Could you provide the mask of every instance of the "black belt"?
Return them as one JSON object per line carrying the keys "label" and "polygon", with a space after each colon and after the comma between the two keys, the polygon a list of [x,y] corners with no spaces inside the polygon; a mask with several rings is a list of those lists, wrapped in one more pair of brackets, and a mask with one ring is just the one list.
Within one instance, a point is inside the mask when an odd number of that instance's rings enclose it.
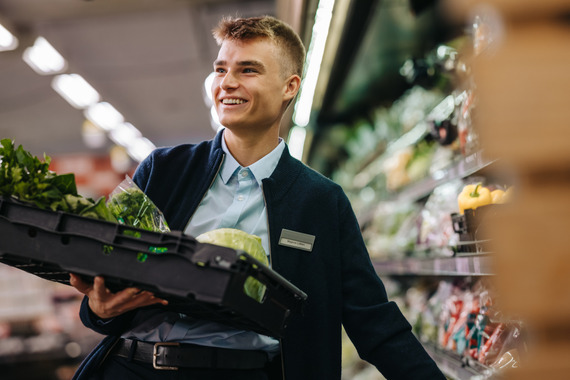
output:
{"label": "black belt", "polygon": [[251,369],[262,368],[266,366],[268,362],[268,356],[266,352],[257,350],[247,350],[227,349],[172,342],[165,342],[151,343],[126,339],[120,339],[111,352],[111,354],[145,363],[152,364],[155,369],[164,370],[176,370],[179,368],[206,368],[229,369]]}

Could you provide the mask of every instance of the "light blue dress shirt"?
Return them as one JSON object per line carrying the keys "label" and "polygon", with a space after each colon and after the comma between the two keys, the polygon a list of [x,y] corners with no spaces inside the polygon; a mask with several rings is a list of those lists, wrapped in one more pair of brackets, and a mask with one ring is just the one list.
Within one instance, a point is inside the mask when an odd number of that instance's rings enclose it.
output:
{"label": "light blue dress shirt", "polygon": [[222,139],[222,148],[226,155],[217,177],[191,219],[184,232],[189,235],[194,236],[219,228],[235,228],[260,237],[265,251],[269,256],[269,249],[267,215],[262,190],[262,180],[269,177],[275,169],[284,149],[285,145],[282,140],[273,151],[248,167],[241,167],[229,151],[224,139]]}
{"label": "light blue dress shirt", "polygon": [[[184,233],[195,237],[203,233],[219,228],[235,228],[260,237],[265,251],[269,256],[268,223],[265,203],[261,186],[263,179],[269,177],[275,169],[285,147],[282,139],[276,148],[267,155],[248,167],[241,167],[229,151],[223,138],[222,147],[226,155],[219,172],[210,188],[186,227]],[[279,340],[250,331],[239,330],[219,323],[196,319],[175,313],[166,313],[161,320],[150,321],[123,335],[125,337],[154,342],[159,341],[173,341],[225,348],[265,350],[272,356],[279,352]],[[159,323],[158,328],[151,327]]]}

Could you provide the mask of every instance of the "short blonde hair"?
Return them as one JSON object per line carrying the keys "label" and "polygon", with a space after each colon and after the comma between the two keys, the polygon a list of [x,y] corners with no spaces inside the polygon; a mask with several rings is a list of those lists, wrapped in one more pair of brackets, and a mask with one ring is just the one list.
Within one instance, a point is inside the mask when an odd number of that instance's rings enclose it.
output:
{"label": "short blonde hair", "polygon": [[261,16],[263,17],[240,18],[225,17],[220,21],[218,25],[213,31],[213,36],[220,47],[225,40],[244,41],[252,40],[258,38],[267,38],[273,41],[282,52],[287,61],[283,66],[286,75],[295,74],[302,78],[304,60],[305,62],[305,48],[298,34],[287,24],[282,21],[270,16]]}

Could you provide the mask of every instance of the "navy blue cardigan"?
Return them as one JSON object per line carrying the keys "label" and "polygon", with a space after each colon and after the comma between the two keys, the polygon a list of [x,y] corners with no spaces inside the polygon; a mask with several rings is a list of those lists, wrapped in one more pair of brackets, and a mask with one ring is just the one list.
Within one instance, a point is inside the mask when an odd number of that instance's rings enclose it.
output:
{"label": "navy blue cardigan", "polygon": [[[269,228],[271,267],[309,296],[303,316],[293,316],[281,341],[284,376],[287,380],[341,379],[341,323],[356,347],[360,356],[377,367],[387,379],[446,379],[411,332],[411,326],[403,316],[395,303],[388,301],[384,286],[373,268],[356,219],[349,202],[340,186],[293,158],[286,148],[274,173],[263,181],[263,192],[266,199]],[[183,230],[211,184],[223,159],[221,144],[222,133],[218,133],[215,139],[198,144],[156,149],[137,169],[134,180],[162,211],[172,230]],[[132,324],[145,319],[145,313],[157,312],[147,308],[125,314],[103,326],[98,324],[84,301],[80,315],[85,325],[105,335],[117,336]],[[309,252],[279,245],[279,238],[283,228],[315,236],[313,251]],[[98,361],[113,338],[107,338],[84,363],[83,369]]]}

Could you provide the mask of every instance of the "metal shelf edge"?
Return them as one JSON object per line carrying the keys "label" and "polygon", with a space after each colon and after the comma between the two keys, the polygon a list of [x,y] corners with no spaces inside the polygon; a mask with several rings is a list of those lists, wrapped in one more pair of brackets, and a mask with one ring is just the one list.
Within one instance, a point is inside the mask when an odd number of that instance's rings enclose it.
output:
{"label": "metal shelf edge", "polygon": [[495,274],[490,270],[492,258],[487,255],[473,255],[469,256],[463,256],[428,258],[410,258],[398,260],[393,260],[383,261],[372,258],[373,265],[377,273],[383,275],[396,275],[441,276],[491,276]]}

